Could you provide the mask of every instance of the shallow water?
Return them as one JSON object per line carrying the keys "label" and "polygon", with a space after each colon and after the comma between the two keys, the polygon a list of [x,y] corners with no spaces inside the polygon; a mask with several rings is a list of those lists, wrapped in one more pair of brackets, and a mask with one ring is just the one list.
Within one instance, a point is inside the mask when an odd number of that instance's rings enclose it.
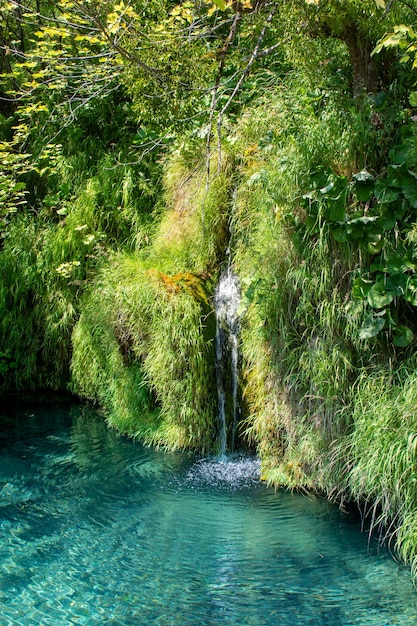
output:
{"label": "shallow water", "polygon": [[224,459],[198,459],[187,454],[168,454],[146,449],[109,431],[93,411],[76,407],[28,411],[26,416],[17,414],[0,431],[0,625],[79,624],[193,626],[232,625],[237,626],[318,625],[385,625],[417,623],[417,592],[412,588],[409,572],[367,540],[355,522],[321,499],[275,491],[260,484],[257,459],[235,456]]}

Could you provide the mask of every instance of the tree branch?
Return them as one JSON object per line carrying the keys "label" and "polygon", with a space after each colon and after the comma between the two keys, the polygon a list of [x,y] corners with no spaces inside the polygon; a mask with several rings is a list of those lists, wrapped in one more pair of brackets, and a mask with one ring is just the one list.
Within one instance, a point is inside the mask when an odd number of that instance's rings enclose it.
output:
{"label": "tree branch", "polygon": [[202,205],[202,224],[203,240],[205,233],[205,201],[208,194],[210,182],[210,163],[211,155],[210,148],[213,124],[214,117],[217,106],[219,86],[223,73],[226,56],[235,39],[242,17],[242,13],[237,11],[234,16],[228,35],[218,55],[220,62],[219,67],[214,85],[212,89],[212,94],[209,117],[206,145],[206,175],[205,196]]}
{"label": "tree branch", "polygon": [[[263,55],[263,51],[259,51],[268,27],[273,18],[276,9],[273,7],[267,18],[264,26],[259,34],[257,42],[250,58],[238,81],[224,106],[219,113],[217,126],[218,146],[218,171],[220,171],[221,165],[221,130],[223,119],[223,117],[243,83],[251,68],[256,59]],[[273,46],[269,49],[274,49],[278,44]]]}

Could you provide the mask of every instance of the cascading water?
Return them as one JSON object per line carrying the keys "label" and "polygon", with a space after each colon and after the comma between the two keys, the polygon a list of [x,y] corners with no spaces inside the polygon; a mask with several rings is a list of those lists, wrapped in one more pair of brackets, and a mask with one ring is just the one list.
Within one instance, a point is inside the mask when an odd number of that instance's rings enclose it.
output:
{"label": "cascading water", "polygon": [[219,444],[219,452],[223,457],[227,451],[234,451],[236,426],[240,409],[238,395],[238,357],[239,317],[238,310],[240,299],[239,282],[230,265],[221,275],[214,296],[214,303],[216,319],[216,336],[215,340],[216,356],[216,372],[218,396]]}

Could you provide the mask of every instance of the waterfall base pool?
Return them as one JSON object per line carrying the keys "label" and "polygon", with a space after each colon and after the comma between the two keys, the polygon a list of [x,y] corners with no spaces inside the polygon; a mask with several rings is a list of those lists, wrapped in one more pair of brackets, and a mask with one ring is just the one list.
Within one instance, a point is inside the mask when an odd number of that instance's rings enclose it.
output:
{"label": "waterfall base pool", "polygon": [[409,572],[360,533],[358,524],[321,499],[272,490],[258,481],[259,463],[252,457],[199,459],[184,453],[167,454],[144,448],[109,431],[95,412],[81,408],[36,410],[25,416],[17,414],[0,427],[0,625],[53,625],[78,624],[192,626],[232,625],[237,626],[315,625],[319,626],[417,624],[417,592],[413,589]]}

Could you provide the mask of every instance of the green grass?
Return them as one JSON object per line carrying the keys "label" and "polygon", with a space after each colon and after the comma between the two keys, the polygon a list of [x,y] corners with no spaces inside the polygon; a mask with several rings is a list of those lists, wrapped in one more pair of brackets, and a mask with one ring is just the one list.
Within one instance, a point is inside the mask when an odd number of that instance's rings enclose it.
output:
{"label": "green grass", "polygon": [[[73,332],[72,390],[105,406],[110,425],[146,442],[170,448],[186,447],[209,451],[215,448],[217,435],[213,340],[215,331],[211,299],[214,277],[212,273],[221,259],[220,250],[227,231],[227,218],[229,202],[229,179],[226,171],[215,177],[207,194],[204,185],[204,171],[199,167],[192,173],[186,173],[180,158],[174,158],[167,167],[165,186],[166,210],[148,248],[132,254],[121,253],[113,255],[102,267],[82,301],[80,318]],[[203,209],[208,233],[202,227]]]}
{"label": "green grass", "polygon": [[[4,233],[0,253],[0,271],[2,275],[0,294],[0,322],[1,352],[7,355],[3,362],[0,384],[1,389],[44,388],[62,388],[67,385],[70,377],[71,335],[80,313],[80,298],[96,274],[97,268],[117,248],[138,249],[146,247],[152,228],[152,213],[160,188],[161,165],[156,162],[157,155],[152,155],[140,163],[118,164],[103,142],[103,136],[115,129],[97,130],[97,137],[90,131],[80,151],[79,140],[83,135],[82,122],[69,131],[65,148],[55,160],[53,170],[41,175],[35,172],[27,176],[28,200],[29,206],[12,216]],[[127,161],[126,140],[125,136],[119,146],[118,160]]]}
{"label": "green grass", "polygon": [[104,268],[93,288],[84,301],[82,315],[74,330],[72,368],[73,390],[83,396],[98,402],[107,409],[109,424],[146,442],[170,448],[186,447],[210,450],[215,436],[215,420],[212,333],[210,318],[206,306],[189,291],[174,283],[167,282],[168,276],[157,272],[139,257],[119,255],[113,258],[111,266]]}
{"label": "green grass", "polygon": [[413,575],[417,574],[417,559],[415,527],[417,520],[417,492],[415,478],[417,468],[416,443],[417,421],[415,410],[417,398],[417,378],[415,374],[415,360],[414,356],[393,372],[386,368],[370,373],[363,371],[358,378],[352,391],[352,429],[335,447],[332,460],[334,474],[341,476],[338,485],[342,496],[355,499],[359,506],[366,512],[371,531],[379,532],[381,536],[390,541],[392,547],[403,560],[411,564]]}

